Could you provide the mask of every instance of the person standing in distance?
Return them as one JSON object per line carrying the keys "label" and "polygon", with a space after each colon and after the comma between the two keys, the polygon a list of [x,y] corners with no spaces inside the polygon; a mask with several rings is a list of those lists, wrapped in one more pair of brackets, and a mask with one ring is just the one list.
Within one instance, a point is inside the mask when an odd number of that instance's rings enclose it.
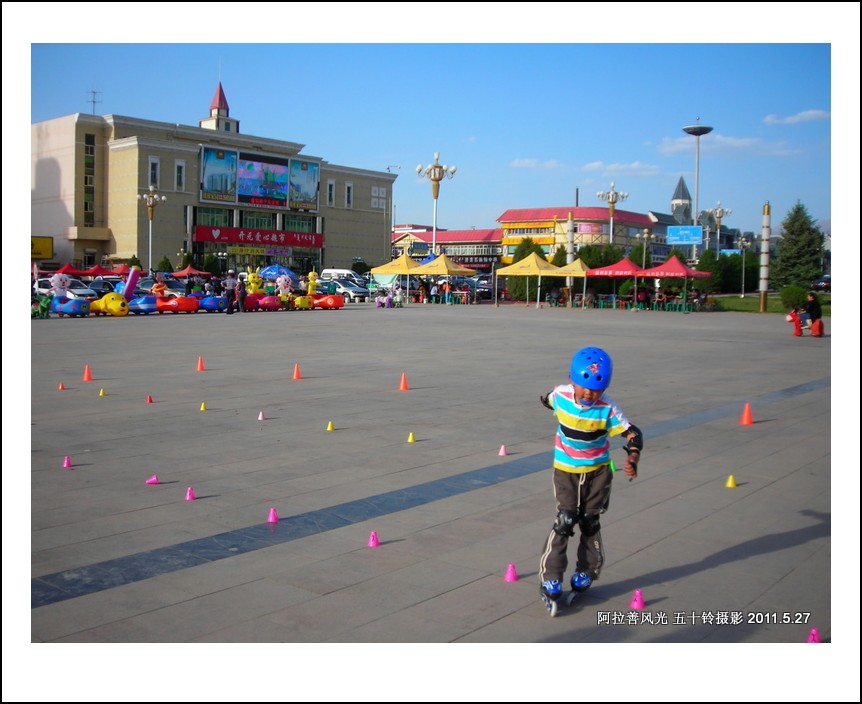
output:
{"label": "person standing in distance", "polygon": [[229,269],[222,283],[222,287],[225,295],[226,295],[226,314],[232,314],[233,312],[237,282],[238,281],[236,277],[233,269]]}
{"label": "person standing in distance", "polygon": [[612,479],[609,437],[620,435],[627,441],[625,448],[628,455],[622,469],[631,480],[637,477],[637,467],[643,445],[642,432],[627,419],[620,409],[605,393],[612,380],[613,364],[610,355],[598,347],[585,347],[574,354],[570,366],[569,383],[557,386],[548,394],[540,397],[542,404],[553,411],[558,421],[553,458],[553,480],[557,511],[555,522],[545,542],[540,561],[540,595],[550,614],[556,616],[565,572],[568,565],[567,550],[569,538],[574,536],[576,525],[580,531],[576,567],[570,578],[571,592],[565,596],[565,603],[570,604],[577,595],[586,591],[599,576],[605,560],[600,529],[600,516],[608,509]]}

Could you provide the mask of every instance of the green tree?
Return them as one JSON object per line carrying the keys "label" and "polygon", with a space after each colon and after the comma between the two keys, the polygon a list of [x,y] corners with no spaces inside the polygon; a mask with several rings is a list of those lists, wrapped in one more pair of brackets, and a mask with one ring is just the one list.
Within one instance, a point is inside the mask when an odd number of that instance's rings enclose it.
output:
{"label": "green tree", "polygon": [[[603,246],[595,245],[585,245],[578,250],[577,255],[590,269],[608,266],[619,262],[623,257],[622,249],[613,245],[608,244]],[[613,278],[599,277],[589,277],[587,286],[598,294],[606,294],[611,293],[615,290],[616,282]]]}
{"label": "green tree", "polygon": [[[538,277],[526,276],[512,276],[507,278],[507,288],[513,300],[527,300],[527,291],[529,290],[531,299],[536,295],[538,283]],[[513,264],[527,257],[533,252],[544,258],[546,256],[542,246],[536,243],[530,237],[524,237],[517,246],[513,255]]]}
{"label": "green tree", "polygon": [[140,268],[143,268],[141,263],[137,256],[138,255],[133,255],[129,258],[128,265],[130,268],[136,266]]}
{"label": "green tree", "polygon": [[219,262],[216,256],[210,253],[205,256],[203,266],[203,270],[207,271],[213,275],[220,276],[222,272]]}
{"label": "green tree", "polygon": [[164,256],[162,260],[160,260],[156,267],[156,271],[165,272],[173,272],[174,270],[173,266],[167,256]]}
{"label": "green tree", "polygon": [[808,288],[811,281],[822,273],[821,269],[824,251],[824,235],[808,213],[804,205],[798,200],[782,223],[782,239],[775,259],[771,266],[770,283],[771,288],[780,289],[789,285],[794,285]]}

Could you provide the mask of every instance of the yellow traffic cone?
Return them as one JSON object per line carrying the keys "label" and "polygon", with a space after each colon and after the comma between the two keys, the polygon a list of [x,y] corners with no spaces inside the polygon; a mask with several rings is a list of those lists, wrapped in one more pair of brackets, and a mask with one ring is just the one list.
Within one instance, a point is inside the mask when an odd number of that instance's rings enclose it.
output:
{"label": "yellow traffic cone", "polygon": [[330,420],[326,428],[326,431],[331,432],[335,430],[334,423],[331,421]]}
{"label": "yellow traffic cone", "polygon": [[413,432],[410,432],[407,441],[409,443],[414,443],[417,441]]}
{"label": "yellow traffic cone", "polygon": [[206,411],[208,410],[206,405],[205,402],[202,402],[200,407],[200,411]]}
{"label": "yellow traffic cone", "polygon": [[736,480],[735,479],[734,475],[730,474],[726,482],[725,487],[730,489],[737,488]]}

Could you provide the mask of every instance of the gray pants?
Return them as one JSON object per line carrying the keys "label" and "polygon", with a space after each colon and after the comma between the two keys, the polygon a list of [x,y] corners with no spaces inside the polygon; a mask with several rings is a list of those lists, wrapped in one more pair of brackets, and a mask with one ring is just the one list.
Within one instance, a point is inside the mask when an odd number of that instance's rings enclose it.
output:
{"label": "gray pants", "polygon": [[[604,555],[601,537],[599,516],[608,509],[612,479],[609,465],[605,465],[597,470],[583,474],[574,474],[554,469],[553,474],[554,489],[558,512],[570,511],[580,530],[580,540],[577,553],[576,571],[586,572],[593,580],[598,579],[604,562]],[[555,526],[547,537],[540,562],[540,581],[555,579],[562,582],[568,565],[567,550],[569,535],[558,533]]]}

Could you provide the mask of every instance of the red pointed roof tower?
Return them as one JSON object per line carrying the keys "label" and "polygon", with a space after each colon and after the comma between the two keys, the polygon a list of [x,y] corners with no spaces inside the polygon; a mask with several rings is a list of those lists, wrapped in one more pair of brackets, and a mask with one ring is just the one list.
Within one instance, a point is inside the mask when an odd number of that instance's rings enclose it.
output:
{"label": "red pointed roof tower", "polygon": [[199,127],[206,129],[211,129],[217,131],[239,133],[239,121],[235,119],[230,118],[230,109],[221,82],[219,82],[212,99],[210,106],[210,116],[199,121]]}

